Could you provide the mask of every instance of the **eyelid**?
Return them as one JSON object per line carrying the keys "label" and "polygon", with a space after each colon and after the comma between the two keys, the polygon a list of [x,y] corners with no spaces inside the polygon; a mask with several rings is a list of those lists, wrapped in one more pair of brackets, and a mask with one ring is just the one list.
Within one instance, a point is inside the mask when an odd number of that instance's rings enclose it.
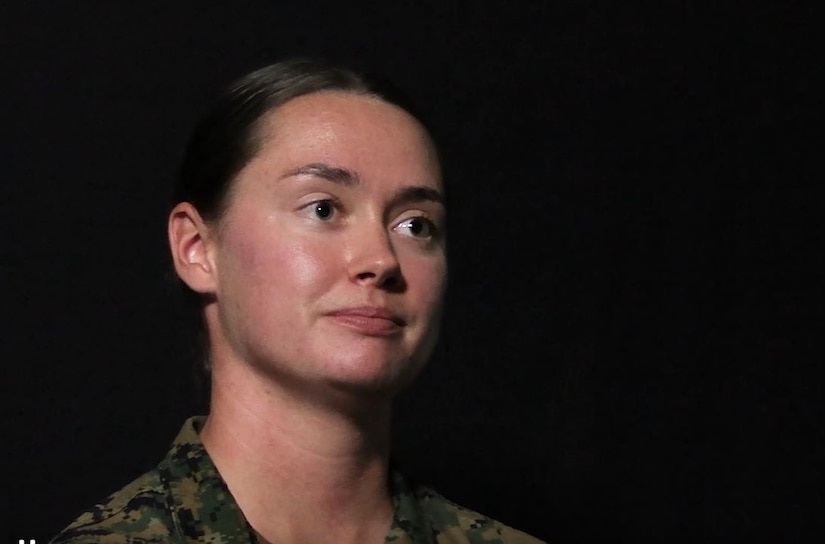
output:
{"label": "eyelid", "polygon": [[332,195],[325,193],[311,193],[313,194],[304,195],[299,201],[297,209],[304,209],[309,206],[323,202],[329,202],[337,209],[343,209],[343,202],[338,198]]}
{"label": "eyelid", "polygon": [[428,220],[436,226],[443,222],[443,213],[434,212],[426,207],[408,207],[410,206],[403,208],[401,212],[392,214],[396,217],[395,223],[397,224],[407,219],[420,217]]}

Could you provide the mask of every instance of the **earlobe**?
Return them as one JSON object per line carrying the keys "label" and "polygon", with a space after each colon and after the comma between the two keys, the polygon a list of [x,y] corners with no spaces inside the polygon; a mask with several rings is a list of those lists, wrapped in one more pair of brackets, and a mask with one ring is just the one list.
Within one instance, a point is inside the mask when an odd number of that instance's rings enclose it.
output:
{"label": "earlobe", "polygon": [[174,266],[179,277],[194,291],[205,294],[215,292],[216,280],[216,269],[209,250],[209,238],[210,230],[195,207],[186,201],[175,206],[169,215],[168,226],[168,238]]}

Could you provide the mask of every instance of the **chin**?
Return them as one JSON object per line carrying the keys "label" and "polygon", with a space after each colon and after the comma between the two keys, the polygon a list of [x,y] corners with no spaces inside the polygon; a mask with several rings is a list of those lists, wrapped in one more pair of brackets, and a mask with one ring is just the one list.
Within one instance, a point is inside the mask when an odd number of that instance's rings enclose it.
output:
{"label": "chin", "polygon": [[409,360],[391,362],[383,361],[371,362],[362,358],[356,361],[346,362],[340,362],[330,374],[329,381],[337,389],[372,396],[393,396],[410,384],[418,374],[423,365]]}

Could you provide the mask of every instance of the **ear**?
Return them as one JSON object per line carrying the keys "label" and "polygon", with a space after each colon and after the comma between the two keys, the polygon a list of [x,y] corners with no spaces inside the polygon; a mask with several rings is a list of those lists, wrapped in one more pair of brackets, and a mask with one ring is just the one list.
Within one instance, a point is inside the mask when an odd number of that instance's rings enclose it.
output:
{"label": "ear", "polygon": [[194,206],[187,202],[181,202],[171,211],[168,221],[168,238],[174,266],[178,276],[194,291],[203,294],[214,293],[217,285],[217,270],[210,249],[210,229]]}

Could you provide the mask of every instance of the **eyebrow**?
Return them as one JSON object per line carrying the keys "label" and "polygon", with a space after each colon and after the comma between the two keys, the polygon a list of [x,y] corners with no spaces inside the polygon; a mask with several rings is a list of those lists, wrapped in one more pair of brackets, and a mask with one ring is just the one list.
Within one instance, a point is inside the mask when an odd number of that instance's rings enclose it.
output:
{"label": "eyebrow", "polygon": [[443,194],[439,191],[433,188],[425,186],[407,186],[400,189],[395,193],[391,199],[391,205],[394,206],[411,203],[429,201],[438,203],[445,207],[446,200]]}
{"label": "eyebrow", "polygon": [[[281,179],[302,175],[315,176],[339,184],[350,187],[360,184],[360,179],[357,173],[348,169],[323,163],[310,163],[293,169],[284,174]],[[442,192],[427,186],[407,186],[399,189],[391,199],[393,205],[406,203],[430,201],[445,205],[446,200]]]}
{"label": "eyebrow", "polygon": [[344,168],[334,166],[323,163],[310,163],[291,170],[284,174],[281,179],[302,175],[309,175],[317,177],[339,184],[347,186],[354,186],[360,183],[360,179],[357,173]]}

